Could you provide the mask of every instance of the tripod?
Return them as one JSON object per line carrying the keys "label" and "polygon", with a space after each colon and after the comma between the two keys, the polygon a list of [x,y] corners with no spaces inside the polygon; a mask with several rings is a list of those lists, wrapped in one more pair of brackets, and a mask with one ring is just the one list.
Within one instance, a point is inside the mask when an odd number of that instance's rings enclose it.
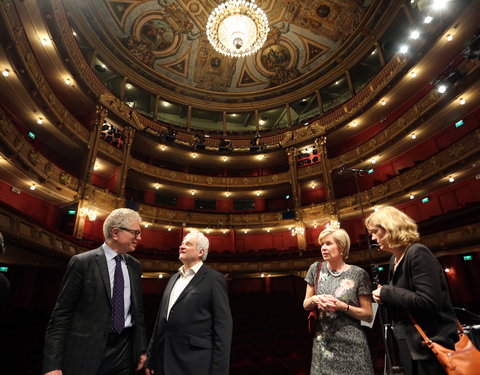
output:
{"label": "tripod", "polygon": [[[382,338],[385,350],[384,367],[384,375],[391,375],[396,373],[400,370],[399,366],[393,365],[392,360],[391,349],[389,344],[391,340],[389,339],[394,334],[390,324],[385,324],[383,316],[386,312],[383,307],[379,304],[377,314],[378,312],[379,321],[382,332],[381,336]],[[367,229],[365,228],[368,250],[370,266],[371,267],[373,282],[373,287],[376,288],[379,284],[379,272],[378,265],[373,262],[373,250],[375,247],[378,251],[379,245],[371,243],[370,237]],[[349,172],[353,173],[355,181],[357,197],[359,204],[363,221],[365,221],[365,214],[359,184],[359,176],[363,176],[363,173],[367,173],[367,169],[348,169],[341,166],[339,173]]]}

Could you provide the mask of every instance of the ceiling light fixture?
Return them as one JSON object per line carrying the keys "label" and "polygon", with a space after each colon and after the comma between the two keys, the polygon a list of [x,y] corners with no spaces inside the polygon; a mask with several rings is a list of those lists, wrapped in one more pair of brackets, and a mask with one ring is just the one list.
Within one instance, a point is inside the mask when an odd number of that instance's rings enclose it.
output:
{"label": "ceiling light fixture", "polygon": [[466,103],[465,99],[461,98],[459,100],[460,105],[464,105]]}
{"label": "ceiling light fixture", "polygon": [[206,27],[206,32],[208,40],[216,51],[224,55],[232,57],[242,57],[250,55],[258,51],[266,41],[269,30],[268,21],[267,17],[263,10],[256,5],[254,0],[228,0],[215,8],[210,15]]}
{"label": "ceiling light fixture", "polygon": [[2,71],[2,75],[5,77],[8,77],[10,73],[9,69],[5,69]]}
{"label": "ceiling light fixture", "polygon": [[38,118],[37,123],[37,124],[41,125],[43,123],[43,119],[42,118]]}

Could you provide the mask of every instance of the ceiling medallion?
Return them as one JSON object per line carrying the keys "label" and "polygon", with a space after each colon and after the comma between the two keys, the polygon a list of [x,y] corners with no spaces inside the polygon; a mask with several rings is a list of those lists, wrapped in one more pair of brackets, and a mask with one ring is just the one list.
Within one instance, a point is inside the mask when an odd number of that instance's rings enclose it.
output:
{"label": "ceiling medallion", "polygon": [[266,15],[263,10],[256,5],[254,0],[228,0],[215,8],[209,16],[206,28],[208,40],[216,51],[224,55],[232,57],[240,57],[247,56],[254,53],[260,49],[265,42],[269,31],[268,20]]}

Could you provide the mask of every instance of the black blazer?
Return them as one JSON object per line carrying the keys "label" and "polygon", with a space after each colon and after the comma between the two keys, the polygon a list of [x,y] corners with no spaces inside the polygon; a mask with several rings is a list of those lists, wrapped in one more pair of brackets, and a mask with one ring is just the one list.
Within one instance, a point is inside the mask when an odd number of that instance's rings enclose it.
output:
{"label": "black blazer", "polygon": [[394,257],[392,256],[390,264],[390,273],[391,277],[389,285],[382,286],[380,296],[382,303],[387,307],[393,322],[395,336],[399,339],[406,339],[410,354],[413,360],[421,360],[430,359],[433,355],[429,349],[421,345],[422,339],[420,335],[412,324],[406,312],[410,313],[425,332],[430,339],[446,347],[453,349],[454,343],[458,340],[456,318],[450,298],[446,281],[440,263],[426,246],[416,243],[409,247],[400,263],[395,271],[393,265]]}
{"label": "black blazer", "polygon": [[[102,247],[72,257],[63,280],[58,298],[47,327],[44,349],[43,373],[61,368],[64,375],[95,375],[103,357],[107,338],[109,334],[111,322],[111,289],[106,257]],[[131,312],[134,324],[133,329],[133,360],[136,367],[138,363],[140,354],[146,352],[146,340],[141,285],[141,273],[139,261],[125,253],[125,258],[129,274],[131,290]]]}
{"label": "black blazer", "polygon": [[232,319],[229,304],[226,284],[223,275],[203,264],[202,266],[186,287],[172,307],[168,321],[166,320],[168,305],[172,289],[179,276],[179,272],[172,276],[167,285],[161,301],[155,328],[148,348],[146,368],[155,370],[155,375],[228,375],[229,368],[232,331]]}

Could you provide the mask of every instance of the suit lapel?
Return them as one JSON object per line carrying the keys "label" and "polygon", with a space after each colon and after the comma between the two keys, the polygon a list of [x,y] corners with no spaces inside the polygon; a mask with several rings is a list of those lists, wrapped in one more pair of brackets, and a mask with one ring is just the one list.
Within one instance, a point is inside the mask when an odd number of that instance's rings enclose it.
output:
{"label": "suit lapel", "polygon": [[199,284],[205,277],[207,273],[207,270],[204,264],[202,266],[192,279],[185,288],[179,296],[177,300],[172,307],[176,305],[177,303],[191,292],[191,290],[195,288],[195,286]]}
{"label": "suit lapel", "polygon": [[165,290],[164,293],[165,298],[162,299],[161,314],[166,317],[168,307],[171,293],[174,286],[180,275],[179,271],[177,273],[173,275],[169,281]]}
{"label": "suit lapel", "polygon": [[110,281],[107,263],[105,254],[102,247],[101,247],[96,250],[95,259],[104,285],[105,291],[107,295],[109,302],[111,299],[111,290]]}

